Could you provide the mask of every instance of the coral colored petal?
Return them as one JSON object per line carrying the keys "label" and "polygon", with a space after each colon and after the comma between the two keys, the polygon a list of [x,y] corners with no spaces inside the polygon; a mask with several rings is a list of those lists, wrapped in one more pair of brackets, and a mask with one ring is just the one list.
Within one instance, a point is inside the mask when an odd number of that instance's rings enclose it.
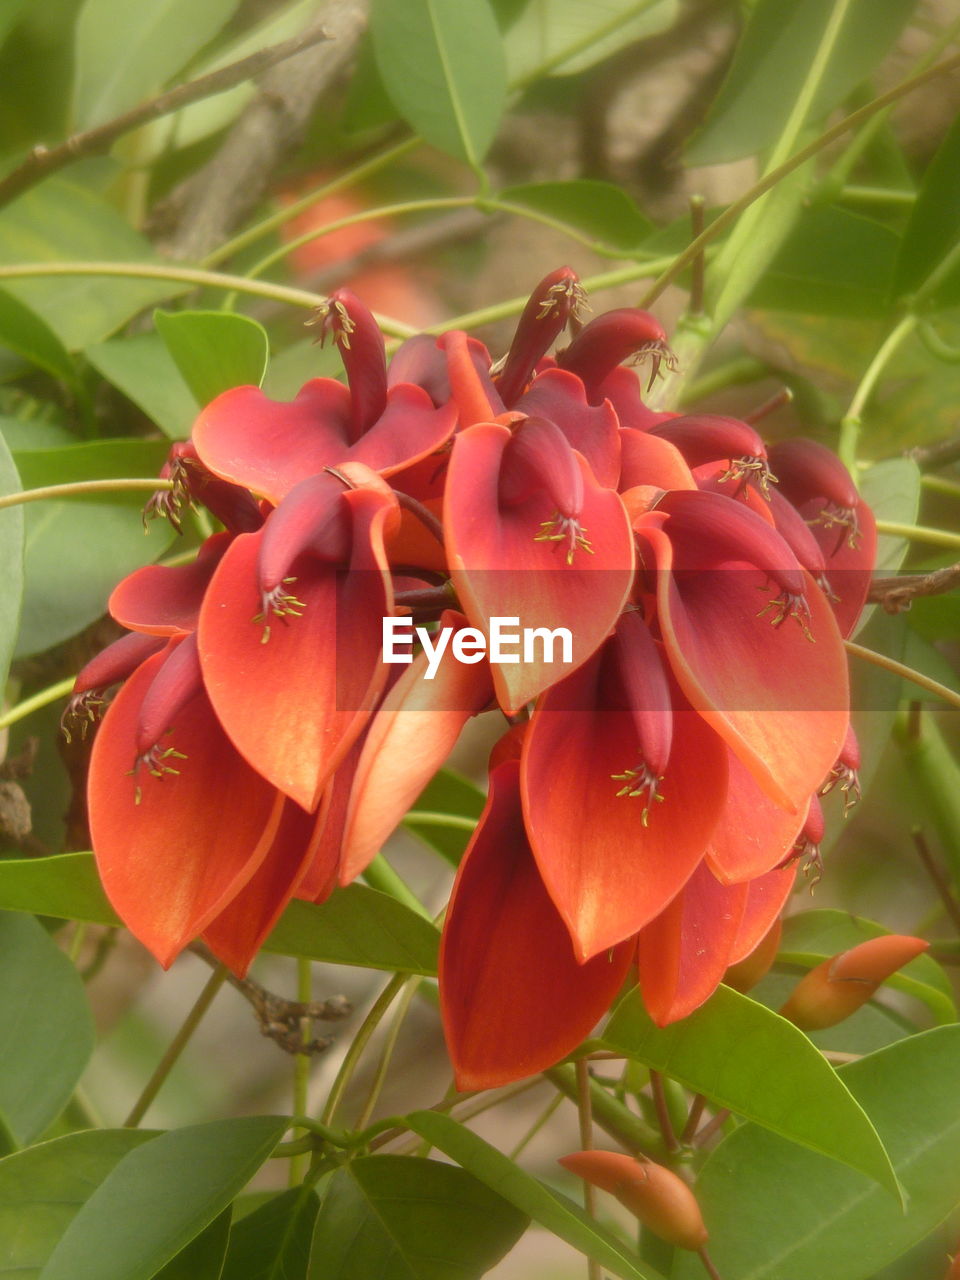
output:
{"label": "coral colored petal", "polygon": [[747,884],[724,886],[715,878],[706,864],[701,863],[676,899],[660,915],[641,931],[638,940],[638,966],[644,1003],[652,1019],[661,1027],[688,1016],[714,993],[727,968],[747,899]]}
{"label": "coral colored petal", "polygon": [[238,976],[244,976],[260,947],[300,885],[313,857],[318,836],[318,817],[302,809],[292,801],[286,799],[277,832],[261,864],[247,883],[220,914],[204,930],[202,937],[212,952]]}
{"label": "coral colored petal", "polygon": [[282,812],[282,797],[240,757],[222,730],[207,699],[200,694],[181,711],[168,744],[186,758],[171,761],[179,771],[155,778],[141,768],[136,779],[129,776],[135,757],[140,705],[166,655],[157,655],[143,664],[126,683],[109,709],[94,744],[88,785],[92,836],[101,878],[108,897],[123,921],[166,968],[184,946],[213,920],[256,872],[272,842]]}
{"label": "coral colored petal", "polygon": [[390,475],[434,453],[451,435],[456,424],[456,408],[452,403],[435,408],[426,390],[410,384],[399,384],[389,389],[386,409],[382,415],[343,456],[343,460],[356,460],[385,475]]}
{"label": "coral colored petal", "polygon": [[543,489],[514,505],[502,508],[499,498],[500,466],[511,432],[496,424],[477,424],[456,437],[448,474],[444,520],[451,574],[460,602],[472,625],[488,633],[490,617],[518,618],[520,628],[568,628],[572,639],[572,664],[557,661],[547,662],[538,647],[536,661],[491,665],[500,704],[511,714],[588,658],[612,630],[629,593],[634,567],[633,540],[624,508],[616,494],[597,485],[585,461],[579,460],[583,481],[582,528],[593,554],[577,546],[568,565],[566,543],[543,540],[543,530],[557,516],[555,506]]}
{"label": "coral colored petal", "polygon": [[617,995],[629,967],[633,948],[628,943],[581,966],[576,962],[566,929],[542,885],[526,841],[520,804],[517,762],[507,761],[492,774],[490,799],[459,870],[444,927],[440,953],[440,994],[445,1032],[459,1090],[493,1088],[546,1069],[570,1052],[590,1031]]}
{"label": "coral colored petal", "polygon": [[[339,879],[344,885],[360,875],[450,753],[466,721],[492,702],[493,690],[489,667],[485,661],[473,666],[457,660],[451,649],[452,637],[432,679],[426,679],[427,659],[423,653],[401,675],[372,719],[357,768],[346,827]],[[444,611],[439,627],[463,628],[467,620],[459,613]]]}
{"label": "coral colored petal", "polygon": [[625,784],[616,777],[637,764],[637,735],[632,713],[603,706],[600,656],[545,695],[533,715],[524,744],[523,763],[524,808],[531,844],[546,887],[569,929],[578,957],[584,960],[633,935],[665,908],[689,878],[700,859],[723,807],[726,784],[726,752],[722,742],[700,716],[689,710],[674,710],[672,750],[658,789],[664,800],[647,805],[648,825],[643,825],[644,797],[618,794]]}
{"label": "coral colored petal", "polygon": [[624,427],[621,432],[621,473],[618,487],[621,492],[638,485],[653,486],[662,490],[695,489],[697,485],[690,469],[677,448],[668,441],[646,432]]}
{"label": "coral colored petal", "polygon": [[211,471],[225,479],[249,489],[277,504],[297,482],[345,459],[350,443],[350,393],[344,385],[331,379],[314,379],[305,384],[292,402],[276,402],[254,386],[236,387],[219,395],[200,413],[191,435],[200,458]]}
{"label": "coral colored petal", "polygon": [[110,596],[108,608],[115,620],[128,629],[154,635],[169,636],[189,633],[195,630],[203,597],[212,575],[233,537],[232,533],[220,533],[208,538],[201,547],[195,560],[188,565],[172,566],[149,565],[135,571],[121,581]]}
{"label": "coral colored petal", "polygon": [[711,835],[707,855],[712,871],[722,883],[736,883],[762,875],[778,865],[788,856],[804,825],[806,810],[803,806],[797,813],[784,809],[769,797],[743,763],[731,750],[728,754],[728,786],[726,803],[722,817]]}
{"label": "coral colored petal", "polygon": [[795,864],[789,867],[775,869],[749,882],[747,899],[734,943],[731,948],[729,964],[736,964],[750,955],[766,935],[783,909],[793,887],[798,869]]}
{"label": "coral colored petal", "polygon": [[607,400],[595,406],[589,404],[583,384],[577,376],[562,369],[548,369],[537,376],[530,387],[513,407],[527,415],[549,419],[561,430],[573,448],[585,457],[597,481],[607,488],[616,487],[620,466],[620,443],[617,416]]}

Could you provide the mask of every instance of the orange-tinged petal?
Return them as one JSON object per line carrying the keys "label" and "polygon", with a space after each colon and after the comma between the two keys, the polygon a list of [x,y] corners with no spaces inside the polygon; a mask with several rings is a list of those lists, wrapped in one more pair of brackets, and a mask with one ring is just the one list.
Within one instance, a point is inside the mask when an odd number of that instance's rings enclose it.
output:
{"label": "orange-tinged petal", "polygon": [[722,883],[730,884],[754,879],[782,863],[790,853],[803,827],[806,816],[806,806],[795,812],[776,803],[763,789],[750,771],[733,752],[728,751],[728,788],[724,811],[712,834],[706,851],[711,870]]}
{"label": "orange-tinged petal", "polygon": [[890,934],[870,939],[823,962],[808,972],[800,981],[779,1013],[804,1030],[815,1030],[832,1026],[847,1018],[869,1000],[886,979],[929,947],[929,942],[915,937]]}
{"label": "orange-tinged petal", "polygon": [[591,1030],[616,996],[630,965],[632,946],[623,944],[583,965],[577,963],[566,929],[541,882],[524,833],[518,782],[519,763],[507,760],[492,773],[489,801],[459,870],[444,927],[440,956],[440,997],[447,1042],[459,1090],[492,1088],[543,1070],[569,1053]]}
{"label": "orange-tinged petal", "polygon": [[216,567],[234,536],[229,533],[220,533],[208,538],[199,549],[196,559],[189,564],[173,566],[149,565],[135,571],[122,580],[111,594],[108,606],[110,614],[122,625],[134,631],[163,636],[186,634],[195,630],[204,593]]}
{"label": "orange-tinged petal", "polygon": [[652,486],[663,490],[696,489],[697,485],[688,465],[675,445],[648,432],[630,428],[622,428],[620,433],[621,445],[621,474],[618,488],[623,491],[639,485]]}
{"label": "orange-tinged petal", "polygon": [[748,895],[735,942],[731,950],[730,964],[738,964],[749,957],[766,937],[783,910],[795,882],[798,867],[794,864],[784,868],[776,868],[750,881],[748,885]]}

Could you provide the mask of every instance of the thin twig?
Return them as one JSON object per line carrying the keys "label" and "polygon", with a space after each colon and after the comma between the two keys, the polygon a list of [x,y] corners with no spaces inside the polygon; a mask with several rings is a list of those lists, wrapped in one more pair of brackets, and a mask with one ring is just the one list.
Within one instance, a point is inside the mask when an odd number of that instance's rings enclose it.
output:
{"label": "thin twig", "polygon": [[864,647],[852,641],[846,640],[844,646],[848,654],[869,662],[909,681],[951,705],[960,709],[960,693],[887,656]]}
{"label": "thin twig", "polygon": [[729,1108],[721,1108],[712,1118],[709,1122],[700,1129],[695,1136],[695,1145],[700,1146],[704,1145],[719,1132],[732,1114]]}
{"label": "thin twig", "polygon": [[700,1123],[707,1101],[705,1095],[699,1093],[694,1096],[691,1104],[686,1123],[680,1137],[681,1144],[688,1145],[693,1141]]}
{"label": "thin twig", "polygon": [[652,1096],[659,1126],[665,1146],[669,1152],[677,1152],[680,1147],[669,1112],[665,1092],[662,1074],[658,1071],[651,1068],[649,1072]]}
{"label": "thin twig", "polygon": [[870,602],[880,603],[886,612],[894,614],[908,610],[914,598],[946,593],[960,586],[960,562],[927,573],[895,576],[873,579],[867,597]]}
{"label": "thin twig", "polygon": [[915,447],[907,451],[905,456],[914,460],[922,470],[935,470],[949,465],[960,460],[960,433],[956,433],[948,438],[929,445]]}
{"label": "thin twig", "polygon": [[[593,1132],[590,1077],[589,1064],[580,1058],[575,1064],[579,1129],[581,1147],[584,1151],[593,1149]],[[583,1197],[585,1211],[590,1218],[596,1218],[596,1199],[594,1185],[584,1178],[583,1183]],[[602,1280],[602,1274],[599,1263],[592,1257],[587,1255],[587,1270],[588,1280]]]}
{"label": "thin twig", "polygon": [[748,413],[744,414],[742,420],[752,425],[756,423],[782,407],[793,402],[794,394],[789,387],[784,386],[772,396]]}
{"label": "thin twig", "polygon": [[61,143],[49,148],[40,143],[32,149],[25,161],[0,182],[0,208],[40,181],[82,157],[105,153],[119,138],[151,121],[173,113],[190,104],[223,92],[318,43],[330,39],[328,33],[321,27],[268,47],[153,98],[102,125],[73,135]]}
{"label": "thin twig", "polygon": [[706,1246],[701,1246],[697,1252],[699,1257],[711,1280],[722,1280],[722,1279],[707,1251]]}
{"label": "thin twig", "polygon": [[915,848],[922,863],[939,896],[947,914],[956,929],[960,934],[960,906],[955,897],[946,878],[932,854],[925,836],[921,829],[915,828],[911,833]]}

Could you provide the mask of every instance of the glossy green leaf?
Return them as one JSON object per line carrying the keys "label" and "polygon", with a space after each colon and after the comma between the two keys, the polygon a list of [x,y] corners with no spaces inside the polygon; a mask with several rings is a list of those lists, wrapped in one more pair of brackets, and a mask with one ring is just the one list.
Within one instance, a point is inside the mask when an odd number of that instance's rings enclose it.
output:
{"label": "glossy green leaf", "polygon": [[[784,923],[782,940],[778,959],[811,967],[870,938],[881,936],[890,932],[872,921],[835,909],[822,909],[801,912],[788,918]],[[957,1014],[950,982],[940,965],[929,955],[923,953],[885,981],[886,985],[909,994],[926,1004],[940,1023],[956,1022]]]}
{"label": "glossy green leaf", "polygon": [[506,100],[506,68],[503,46],[496,20],[486,0],[372,0],[371,29],[377,65],[390,98],[404,119],[429,143],[475,167],[480,164],[495,135]]}
{"label": "glossy green leaf", "polygon": [[[80,183],[64,177],[53,177],[34,187],[0,211],[0,263],[117,262],[157,265],[160,261],[147,240],[134,230],[107,201]],[[142,308],[185,291],[179,282],[89,275],[0,280],[1,285],[38,313],[69,351],[102,341]]]}
{"label": "glossy green leaf", "polygon": [[92,852],[80,852],[36,858],[0,859],[0,910],[26,912],[98,924],[115,925],[121,923],[108,902],[102,889]]}
{"label": "glossy green leaf", "polygon": [[387,1280],[478,1280],[506,1254],[526,1228],[529,1218],[465,1170],[431,1160],[390,1155],[359,1158],[334,1174],[322,1202],[313,1237],[307,1280]]}
{"label": "glossy green leaf", "polygon": [[[869,1001],[840,1023],[819,1031],[808,1033],[811,1041],[821,1051],[861,1055],[871,1053],[927,1028],[929,1022],[920,1027],[885,1005]],[[800,973],[773,970],[750,992],[751,997],[775,1010],[781,1009],[800,979]]]}
{"label": "glossy green leaf", "polygon": [[619,1004],[603,1034],[602,1043],[674,1078],[717,1103],[797,1143],[820,1152],[863,1173],[898,1195],[890,1161],[869,1118],[806,1036],[770,1009],[722,985],[710,1000],[686,1019],[659,1029],[646,1013],[638,991],[633,991]]}
{"label": "glossy green leaf", "polygon": [[158,334],[149,333],[114,339],[86,348],[84,355],[103,377],[136,404],[170,439],[186,439],[201,407],[188,387],[167,347]]}
{"label": "glossy green leaf", "polygon": [[4,912],[0,914],[0,1113],[14,1138],[22,1145],[37,1139],[62,1111],[86,1066],[94,1046],[93,1024],[85,989],[75,967],[43,927],[32,916]]}
{"label": "glossy green leaf", "polygon": [[201,406],[208,403],[223,391],[241,385],[260,385],[266,368],[269,348],[267,334],[261,325],[244,315],[230,312],[196,311],[171,312],[156,311],[153,316],[156,327],[190,391]]}
{"label": "glossy green leaf", "polygon": [[[10,662],[14,651],[19,626],[24,587],[24,525],[23,508],[18,506],[0,510],[0,562],[3,566],[4,582],[3,600],[0,604],[0,685],[5,685]],[[4,438],[0,435],[0,495],[10,495],[20,491],[21,486],[17,470]]]}
{"label": "glossy green leaf", "polygon": [[635,250],[654,228],[634,202],[622,189],[608,182],[581,179],[571,181],[530,183],[509,187],[498,193],[498,199],[553,218],[596,240],[600,246],[625,253]]}
{"label": "glossy green leaf", "polygon": [[436,974],[439,933],[429,921],[386,894],[359,884],[352,884],[335,892],[325,903],[318,905],[295,901],[290,904],[264,945],[266,951],[340,964],[428,975]]}
{"label": "glossy green leaf", "polygon": [[[929,1233],[960,1202],[960,1164],[956,1157],[960,1135],[960,1098],[956,1086],[960,1046],[960,1028],[952,1025],[913,1036],[841,1069],[843,1081],[876,1122],[907,1195],[906,1213],[893,1212],[888,1194],[840,1167],[751,1124],[730,1135],[709,1158],[698,1181],[697,1192],[710,1234],[710,1253],[719,1273],[740,1280],[806,1280],[823,1276],[833,1280],[866,1280]],[[674,1271],[675,1280],[701,1280],[702,1270],[695,1259],[681,1258]]]}
{"label": "glossy green leaf", "polygon": [[34,1146],[0,1161],[0,1276],[7,1280],[36,1280],[59,1239],[83,1204],[126,1154],[156,1136],[148,1130],[86,1130]]}
{"label": "glossy green leaf", "polygon": [[[729,72],[704,127],[687,152],[687,160],[694,165],[716,164],[750,155],[773,144],[784,127],[805,82],[835,6],[835,0],[758,0],[752,10]],[[916,7],[914,0],[853,0],[813,100],[808,118],[817,121],[834,108],[867,76],[887,52]]]}
{"label": "glossy green leaf", "polygon": [[589,5],[580,0],[530,0],[517,21],[509,29],[505,43],[511,84],[525,83],[541,75],[568,75],[583,71],[631,44],[664,30],[675,21],[679,7],[676,0],[593,0]]}
{"label": "glossy green leaf", "polygon": [[623,1280],[663,1280],[659,1273],[641,1262],[635,1253],[576,1204],[523,1171],[517,1164],[477,1135],[446,1115],[430,1111],[417,1111],[404,1118],[408,1126],[524,1214]]}
{"label": "glossy green leaf", "polygon": [[[921,473],[915,461],[909,458],[892,458],[872,465],[860,478],[860,493],[870,506],[878,520],[912,524],[917,520],[921,493]],[[876,565],[878,570],[889,573],[900,567],[909,548],[908,540],[890,535],[879,535]]]}
{"label": "glossy green leaf", "polygon": [[127,0],[85,0],[76,28],[73,115],[75,129],[87,129],[106,122],[155,93],[215,36],[237,7],[238,0],[205,0],[200,6],[193,0],[138,0],[132,7]]}
{"label": "glossy green leaf", "polygon": [[888,309],[888,295],[899,237],[886,225],[836,207],[815,207],[804,212],[747,300],[750,307],[801,311],[809,315],[870,316],[882,314]]}
{"label": "glossy green leaf", "polygon": [[960,246],[957,211],[960,206],[960,116],[958,116],[927,169],[903,237],[900,254],[897,261],[893,291],[895,297],[921,293],[923,307],[950,307],[960,304]]}
{"label": "glossy green leaf", "polygon": [[404,820],[404,826],[454,865],[458,864],[466,848],[485,803],[485,795],[475,784],[452,770],[441,769],[421,794]]}
{"label": "glossy green leaf", "polygon": [[308,1187],[298,1187],[273,1197],[234,1224],[221,1280],[306,1280],[307,1265],[319,1203],[316,1193]]}
{"label": "glossy green leaf", "polygon": [[0,347],[6,347],[27,361],[67,383],[73,384],[76,380],[76,372],[71,358],[57,335],[41,317],[22,301],[4,289],[0,289]]}
{"label": "glossy green leaf", "polygon": [[[117,438],[76,443],[63,447],[16,451],[15,460],[24,490],[50,485],[116,478],[151,478],[158,473],[165,460],[168,447],[166,442]],[[140,510],[149,496],[149,491],[141,489],[98,495],[98,501],[128,503]]]}
{"label": "glossy green leaf", "polygon": [[221,1280],[228,1242],[231,1234],[231,1210],[229,1206],[179,1253],[156,1274],[156,1280]]}
{"label": "glossy green leaf", "polygon": [[149,1280],[218,1217],[271,1153],[288,1123],[283,1117],[255,1116],[197,1125],[164,1133],[125,1156],[94,1192],[68,1226],[41,1273],[41,1280]]}

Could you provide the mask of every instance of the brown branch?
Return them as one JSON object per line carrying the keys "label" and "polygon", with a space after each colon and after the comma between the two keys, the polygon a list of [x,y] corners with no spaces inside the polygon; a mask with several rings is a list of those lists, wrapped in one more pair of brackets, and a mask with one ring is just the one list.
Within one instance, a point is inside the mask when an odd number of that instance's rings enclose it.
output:
{"label": "brown branch", "polygon": [[886,612],[894,614],[908,610],[914,598],[946,593],[960,586],[960,562],[927,573],[902,575],[875,579],[871,584],[867,598],[870,602],[880,603]]}
{"label": "brown branch", "polygon": [[948,881],[931,852],[924,834],[918,827],[912,831],[912,838],[918,855],[927,873],[937,892],[946,913],[956,929],[960,932],[960,904],[955,897]]}
{"label": "brown branch", "polygon": [[20,165],[0,181],[0,208],[45,178],[83,157],[105,153],[119,138],[151,121],[172,113],[197,101],[222,93],[317,44],[332,38],[323,27],[318,27],[290,39],[268,47],[153,98],[102,125],[73,135],[61,143],[51,147],[38,143]]}
{"label": "brown branch", "polygon": [[956,433],[949,437],[929,445],[915,447],[907,451],[905,456],[914,460],[922,470],[937,470],[960,460],[960,433]]}

